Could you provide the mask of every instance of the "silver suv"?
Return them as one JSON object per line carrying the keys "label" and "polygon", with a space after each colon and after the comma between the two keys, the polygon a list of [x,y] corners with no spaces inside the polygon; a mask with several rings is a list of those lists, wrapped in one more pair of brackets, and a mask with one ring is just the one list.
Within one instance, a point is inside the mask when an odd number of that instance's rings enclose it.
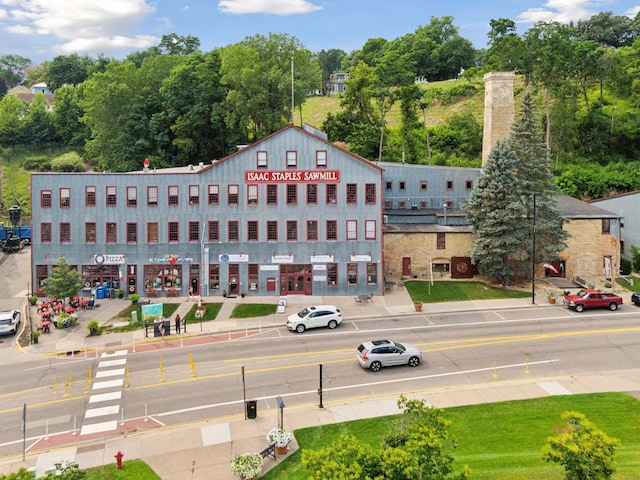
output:
{"label": "silver suv", "polygon": [[5,311],[0,311],[0,334],[13,334],[17,333],[17,329],[20,322],[20,312],[17,310],[7,310]]}
{"label": "silver suv", "polygon": [[297,313],[289,316],[286,325],[289,330],[301,333],[310,328],[325,327],[332,329],[336,328],[342,321],[342,315],[339,309],[333,305],[321,305],[308,307]]}
{"label": "silver suv", "polygon": [[359,363],[362,368],[368,368],[374,372],[378,371],[383,367],[395,365],[408,365],[412,367],[418,366],[422,360],[422,353],[420,349],[411,344],[395,342],[388,340],[374,340],[365,342],[358,346],[356,355]]}

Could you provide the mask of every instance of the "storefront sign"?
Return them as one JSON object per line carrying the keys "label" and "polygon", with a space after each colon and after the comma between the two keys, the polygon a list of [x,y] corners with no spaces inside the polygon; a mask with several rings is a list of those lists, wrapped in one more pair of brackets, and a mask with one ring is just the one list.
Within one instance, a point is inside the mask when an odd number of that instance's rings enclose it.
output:
{"label": "storefront sign", "polygon": [[263,271],[279,271],[279,266],[277,265],[260,265],[260,270]]}
{"label": "storefront sign", "polygon": [[271,261],[272,263],[281,264],[292,264],[293,262],[293,255],[272,255],[271,257]]}
{"label": "storefront sign", "polygon": [[322,264],[316,264],[318,265],[313,265],[313,271],[326,271],[327,269],[326,265]]}
{"label": "storefront sign", "polygon": [[94,257],[94,264],[100,265],[107,264],[105,265],[121,264],[125,264],[125,255],[115,254],[117,255],[109,254],[95,254]]}
{"label": "storefront sign", "polygon": [[340,183],[340,170],[297,170],[271,171],[253,170],[244,172],[244,183],[295,183],[299,182],[304,183]]}
{"label": "storefront sign", "polygon": [[350,258],[351,263],[352,262],[370,262],[371,260],[371,255],[369,254],[352,254]]}
{"label": "storefront sign", "polygon": [[148,263],[153,264],[169,264],[171,265],[176,264],[191,263],[193,262],[193,258],[178,257],[174,256],[159,258],[155,257],[148,260]]}
{"label": "storefront sign", "polygon": [[331,254],[327,254],[323,255],[311,255],[310,260],[311,263],[333,263],[334,261],[334,256]]}
{"label": "storefront sign", "polygon": [[246,254],[221,254],[217,257],[219,257],[219,262],[223,263],[227,263],[231,262],[235,263],[244,262],[248,262],[250,257]]}

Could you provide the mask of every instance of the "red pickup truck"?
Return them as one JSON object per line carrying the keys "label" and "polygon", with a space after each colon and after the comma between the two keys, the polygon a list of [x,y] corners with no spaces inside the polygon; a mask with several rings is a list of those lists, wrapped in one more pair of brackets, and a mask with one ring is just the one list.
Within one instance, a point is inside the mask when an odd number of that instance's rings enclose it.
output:
{"label": "red pickup truck", "polygon": [[610,293],[604,293],[597,290],[587,289],[583,289],[574,294],[565,295],[563,302],[568,307],[576,310],[576,312],[581,312],[588,308],[607,308],[613,311],[617,310],[618,306],[623,304],[623,300],[620,296]]}

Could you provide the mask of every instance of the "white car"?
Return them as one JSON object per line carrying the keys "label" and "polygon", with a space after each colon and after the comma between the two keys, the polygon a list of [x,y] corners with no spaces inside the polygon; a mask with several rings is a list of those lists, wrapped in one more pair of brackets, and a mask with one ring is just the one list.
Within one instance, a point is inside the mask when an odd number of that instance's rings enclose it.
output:
{"label": "white car", "polygon": [[13,334],[17,333],[18,326],[20,322],[20,314],[19,310],[7,310],[5,311],[0,311],[0,334]]}
{"label": "white car", "polygon": [[342,321],[342,315],[339,309],[333,305],[321,305],[308,307],[297,313],[289,316],[286,324],[288,329],[299,333],[303,333],[307,329],[311,328],[326,327],[333,329],[337,327]]}

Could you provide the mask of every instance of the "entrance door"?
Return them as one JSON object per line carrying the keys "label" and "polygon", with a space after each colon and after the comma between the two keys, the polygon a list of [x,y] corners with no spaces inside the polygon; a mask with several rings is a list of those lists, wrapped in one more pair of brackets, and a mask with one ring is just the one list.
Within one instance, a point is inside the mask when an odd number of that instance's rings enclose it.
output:
{"label": "entrance door", "polygon": [[312,286],[311,265],[303,264],[299,264],[297,265],[281,265],[280,270],[280,284],[281,294],[297,294],[312,295]]}
{"label": "entrance door", "polygon": [[403,257],[402,260],[402,276],[411,276],[411,258],[409,257]]}
{"label": "entrance door", "polygon": [[229,278],[228,276],[229,284],[229,294],[228,292],[229,297],[234,297],[238,295],[239,291],[239,264],[229,264]]}
{"label": "entrance door", "polygon": [[190,265],[189,270],[189,294],[193,296],[199,296],[199,280],[200,276],[199,265]]}

